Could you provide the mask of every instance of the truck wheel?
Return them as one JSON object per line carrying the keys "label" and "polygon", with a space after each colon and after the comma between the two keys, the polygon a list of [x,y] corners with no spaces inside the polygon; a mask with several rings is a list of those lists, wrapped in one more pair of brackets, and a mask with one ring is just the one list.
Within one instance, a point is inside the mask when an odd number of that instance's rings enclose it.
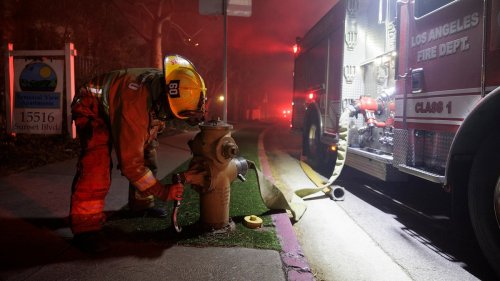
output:
{"label": "truck wheel", "polygon": [[320,141],[320,129],[319,122],[315,116],[309,120],[305,129],[303,137],[303,150],[304,154],[307,158],[308,163],[314,168],[316,169],[320,168],[321,164],[321,157],[322,145]]}
{"label": "truck wheel", "polygon": [[474,159],[470,175],[468,195],[469,207],[469,211],[473,228],[482,251],[492,267],[500,277],[500,151],[497,146],[500,142],[500,135],[497,134],[487,139]]}

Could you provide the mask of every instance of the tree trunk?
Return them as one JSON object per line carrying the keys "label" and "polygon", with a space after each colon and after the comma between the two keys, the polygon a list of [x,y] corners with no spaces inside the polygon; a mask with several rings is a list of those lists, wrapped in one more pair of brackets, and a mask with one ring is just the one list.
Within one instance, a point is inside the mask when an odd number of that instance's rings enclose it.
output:
{"label": "tree trunk", "polygon": [[162,69],[162,27],[163,23],[162,20],[156,20],[153,27],[152,41],[151,58],[150,62],[151,66],[157,68]]}

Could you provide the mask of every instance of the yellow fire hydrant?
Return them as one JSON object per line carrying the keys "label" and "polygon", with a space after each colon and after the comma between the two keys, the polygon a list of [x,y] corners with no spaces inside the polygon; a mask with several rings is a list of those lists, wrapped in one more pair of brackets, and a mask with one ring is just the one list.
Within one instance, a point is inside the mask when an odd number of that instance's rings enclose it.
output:
{"label": "yellow fire hydrant", "polygon": [[240,178],[243,182],[248,168],[248,162],[244,158],[238,157],[239,149],[231,135],[232,126],[219,120],[215,121],[216,120],[203,123],[199,125],[200,131],[188,144],[193,154],[193,156],[190,166],[199,166],[208,171],[209,176],[203,186],[192,186],[200,195],[200,223],[203,230],[222,230],[226,229],[230,230],[234,228],[234,224],[229,217],[230,189],[230,185],[236,178]]}

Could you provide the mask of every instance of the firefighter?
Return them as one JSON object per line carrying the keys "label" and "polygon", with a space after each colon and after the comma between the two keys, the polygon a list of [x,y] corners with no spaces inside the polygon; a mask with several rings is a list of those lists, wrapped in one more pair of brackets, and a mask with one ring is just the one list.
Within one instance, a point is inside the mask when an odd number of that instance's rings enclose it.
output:
{"label": "firefighter", "polygon": [[[103,211],[105,198],[111,183],[111,148],[115,149],[121,174],[129,180],[129,208],[135,211],[145,210],[145,215],[166,216],[166,210],[154,209],[154,196],[165,201],[182,196],[183,190],[179,185],[163,185],[156,177],[157,168],[156,149],[158,145],[157,136],[165,126],[165,121],[174,118],[184,120],[191,125],[195,125],[203,120],[206,95],[206,91],[203,79],[188,60],[178,55],[165,56],[163,70],[148,68],[139,68],[119,70],[98,76],[80,88],[72,103],[72,117],[76,126],[82,149],[72,187],[70,214],[70,225],[74,236],[73,243],[89,251],[99,251],[107,248],[106,240],[100,231],[105,220]],[[193,168],[181,176],[185,184],[195,184],[202,185],[206,172]]]}

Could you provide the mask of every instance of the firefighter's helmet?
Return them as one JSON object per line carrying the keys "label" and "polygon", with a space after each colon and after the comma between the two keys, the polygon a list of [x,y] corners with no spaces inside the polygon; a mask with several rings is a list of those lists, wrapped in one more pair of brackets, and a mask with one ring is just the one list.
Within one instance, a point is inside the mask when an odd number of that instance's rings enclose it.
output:
{"label": "firefighter's helmet", "polygon": [[164,72],[166,87],[166,92],[172,113],[178,118],[188,121],[189,123],[196,124],[202,121],[205,110],[206,90],[204,82],[202,78],[198,73],[192,63],[186,59],[178,55],[172,55],[164,57]]}

